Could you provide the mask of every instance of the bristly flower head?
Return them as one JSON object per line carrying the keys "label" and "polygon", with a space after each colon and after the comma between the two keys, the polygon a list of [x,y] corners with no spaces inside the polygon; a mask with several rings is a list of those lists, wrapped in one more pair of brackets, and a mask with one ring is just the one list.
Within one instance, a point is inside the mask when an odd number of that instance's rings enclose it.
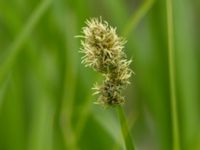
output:
{"label": "bristly flower head", "polygon": [[127,60],[126,55],[123,50],[126,41],[120,37],[116,33],[116,28],[109,26],[107,22],[102,20],[100,16],[100,18],[93,18],[86,21],[86,27],[83,27],[83,35],[78,37],[84,38],[81,42],[82,47],[81,51],[84,55],[82,58],[82,62],[86,67],[90,67],[95,70],[103,74],[106,80],[101,85],[97,85],[92,89],[96,90],[94,94],[98,94],[99,98],[97,102],[106,106],[111,106],[121,104],[125,101],[123,96],[121,96],[121,92],[128,83],[129,85],[129,79],[133,73],[129,66],[132,60]]}

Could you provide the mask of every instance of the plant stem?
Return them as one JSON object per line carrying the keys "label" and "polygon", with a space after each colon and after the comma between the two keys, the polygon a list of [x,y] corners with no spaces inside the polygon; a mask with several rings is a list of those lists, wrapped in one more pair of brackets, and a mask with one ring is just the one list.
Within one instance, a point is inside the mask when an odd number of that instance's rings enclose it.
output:
{"label": "plant stem", "polygon": [[173,143],[173,150],[180,150],[179,131],[178,119],[177,104],[176,94],[175,79],[175,72],[174,55],[174,38],[173,21],[173,11],[172,0],[166,0],[167,18],[168,37],[168,54],[169,72],[170,87],[171,111],[172,125]]}
{"label": "plant stem", "polygon": [[135,145],[134,147],[133,141],[131,135],[131,133],[129,131],[127,122],[124,111],[122,107],[123,106],[118,106],[117,109],[120,122],[121,126],[121,130],[124,140],[126,148],[126,150],[135,150]]}

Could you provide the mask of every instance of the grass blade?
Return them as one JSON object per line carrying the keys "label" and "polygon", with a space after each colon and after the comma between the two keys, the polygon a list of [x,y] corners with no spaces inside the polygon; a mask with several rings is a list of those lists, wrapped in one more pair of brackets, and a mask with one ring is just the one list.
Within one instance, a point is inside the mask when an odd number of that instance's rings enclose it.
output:
{"label": "grass blade", "polygon": [[29,35],[30,35],[33,30],[34,26],[35,27],[39,20],[49,7],[51,3],[51,0],[45,0],[43,1],[42,1],[30,17],[30,18],[25,25],[22,31],[16,39],[11,45],[9,49],[9,52],[7,58],[5,58],[4,62],[1,64],[0,69],[0,84],[3,81],[4,77],[8,72],[9,70],[13,65],[17,56],[19,53],[21,49],[21,47],[24,43]]}
{"label": "grass blade", "polygon": [[130,20],[125,27],[122,33],[123,33],[123,37],[124,36],[128,38],[128,37],[132,30],[134,30],[140,21],[150,9],[154,3],[154,0],[144,0],[143,4],[140,6],[136,12],[134,12],[130,19]]}
{"label": "grass blade", "polygon": [[180,150],[180,140],[179,133],[178,116],[177,107],[176,90],[175,83],[176,83],[175,79],[175,75],[174,52],[174,37],[173,20],[173,11],[172,0],[166,0],[167,18],[168,37],[168,51],[169,71],[170,89],[171,110],[172,126],[173,144],[173,150]]}

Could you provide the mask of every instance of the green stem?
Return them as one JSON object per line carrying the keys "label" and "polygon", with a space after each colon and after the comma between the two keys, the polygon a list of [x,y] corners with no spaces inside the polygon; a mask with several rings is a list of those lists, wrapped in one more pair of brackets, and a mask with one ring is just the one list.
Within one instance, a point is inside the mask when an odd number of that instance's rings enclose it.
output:
{"label": "green stem", "polygon": [[166,0],[167,18],[168,37],[168,53],[169,71],[170,89],[171,108],[172,127],[173,143],[173,150],[180,150],[179,131],[178,119],[177,104],[176,94],[175,79],[175,72],[174,55],[174,38],[173,21],[173,9],[172,0]]}
{"label": "green stem", "polygon": [[134,147],[133,141],[131,136],[131,132],[130,134],[128,126],[124,111],[122,107],[123,106],[118,106],[117,109],[120,122],[121,126],[121,130],[124,140],[126,148],[126,150],[135,150],[135,145]]}

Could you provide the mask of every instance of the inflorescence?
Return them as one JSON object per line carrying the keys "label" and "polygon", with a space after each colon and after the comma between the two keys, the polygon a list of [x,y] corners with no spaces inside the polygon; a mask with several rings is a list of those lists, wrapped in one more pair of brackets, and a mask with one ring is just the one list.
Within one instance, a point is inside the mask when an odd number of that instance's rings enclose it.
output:
{"label": "inflorescence", "polygon": [[80,41],[82,46],[80,52],[84,54],[82,58],[82,63],[87,67],[89,67],[103,75],[105,79],[102,84],[96,84],[93,89],[95,90],[94,94],[100,95],[96,103],[106,106],[113,106],[122,104],[126,101],[123,95],[122,97],[122,91],[129,83],[130,85],[129,79],[133,72],[129,67],[131,60],[127,60],[127,57],[123,50],[126,42],[123,38],[119,37],[116,33],[116,28],[111,27],[107,22],[102,20],[100,16],[100,18],[93,18],[86,21],[86,27],[83,27],[83,35],[79,36],[84,39]]}

